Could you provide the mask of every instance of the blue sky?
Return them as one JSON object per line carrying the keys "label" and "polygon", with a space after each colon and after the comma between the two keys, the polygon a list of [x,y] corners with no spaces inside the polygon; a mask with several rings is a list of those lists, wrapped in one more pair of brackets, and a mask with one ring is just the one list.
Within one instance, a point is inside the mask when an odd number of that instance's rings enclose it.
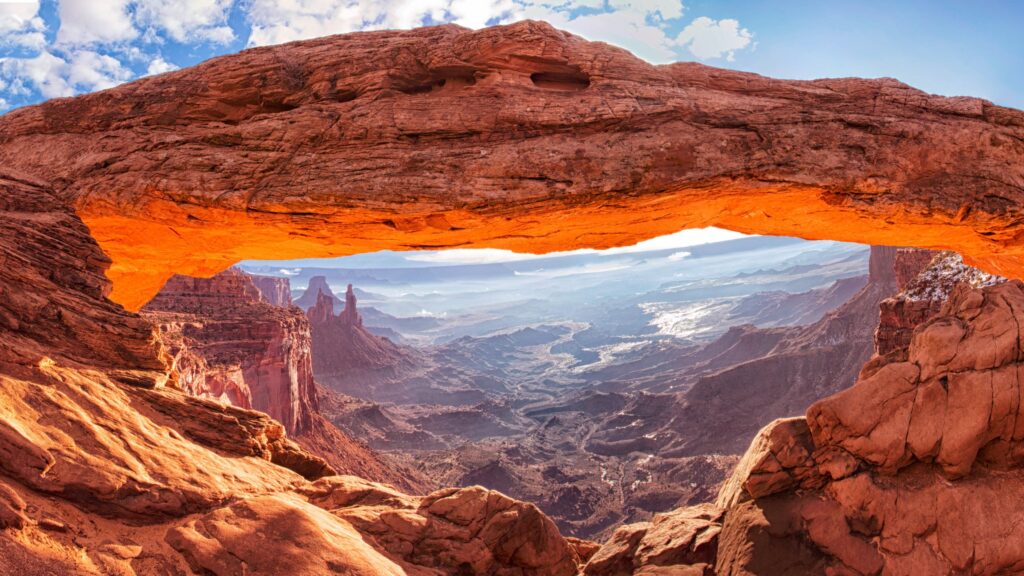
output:
{"label": "blue sky", "polygon": [[895,77],[935,94],[979,96],[1006,105],[1024,109],[1024,1],[914,1],[832,0],[828,1],[634,0],[387,0],[374,2],[343,0],[0,0],[0,112],[47,99],[106,88],[145,75],[191,65],[215,55],[234,52],[246,47],[364,29],[401,28],[452,21],[471,27],[530,18],[542,19],[586,37],[620,45],[655,63],[689,59],[788,79],[844,76]]}

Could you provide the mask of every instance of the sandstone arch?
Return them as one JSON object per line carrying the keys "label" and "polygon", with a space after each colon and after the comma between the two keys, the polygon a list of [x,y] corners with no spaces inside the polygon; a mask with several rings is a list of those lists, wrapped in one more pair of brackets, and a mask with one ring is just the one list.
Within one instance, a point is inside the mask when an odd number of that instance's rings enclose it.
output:
{"label": "sandstone arch", "polygon": [[73,203],[111,260],[112,299],[133,310],[145,303],[171,274],[210,275],[243,258],[284,258],[337,255],[388,248],[497,247],[533,252],[627,244],[684,228],[715,225],[740,231],[957,250],[975,265],[1007,276],[1024,277],[1024,113],[976,99],[933,97],[891,79],[784,81],[687,63],[654,67],[617,48],[583,40],[536,21],[474,31],[448,25],[405,32],[359,33],[251,50],[92,95],[50,101],[0,117],[0,164],[50,182],[58,195]]}

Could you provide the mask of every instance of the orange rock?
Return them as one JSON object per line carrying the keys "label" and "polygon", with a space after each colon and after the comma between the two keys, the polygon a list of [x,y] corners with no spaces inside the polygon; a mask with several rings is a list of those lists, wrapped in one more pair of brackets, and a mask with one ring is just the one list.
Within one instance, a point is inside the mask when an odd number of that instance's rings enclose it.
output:
{"label": "orange rock", "polygon": [[0,117],[0,163],[53,182],[76,207],[112,261],[113,300],[138,310],[173,273],[207,277],[242,259],[330,256],[386,249],[494,247],[533,252],[623,245],[685,228],[715,225],[746,232],[957,250],[971,263],[1004,276],[1024,277],[1024,249],[1019,242],[1024,114],[977,99],[935,97],[890,79],[786,81],[688,63],[654,66],[608,44],[589,42],[535,21],[474,31],[452,26],[337,36],[256,49],[72,99],[56,99]]}

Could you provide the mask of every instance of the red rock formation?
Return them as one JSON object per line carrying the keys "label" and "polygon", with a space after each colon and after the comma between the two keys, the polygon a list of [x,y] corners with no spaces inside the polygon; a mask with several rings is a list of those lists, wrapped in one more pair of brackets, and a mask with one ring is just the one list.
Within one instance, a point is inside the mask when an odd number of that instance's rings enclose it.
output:
{"label": "red rock formation", "polygon": [[885,356],[895,353],[905,353],[914,327],[936,314],[944,301],[944,296],[935,299],[913,300],[904,297],[903,293],[913,281],[931,262],[936,256],[935,252],[916,249],[900,249],[897,254],[895,266],[898,294],[880,302],[880,321],[875,333],[875,356]]}
{"label": "red rock formation", "polygon": [[151,324],[106,299],[111,287],[103,272],[109,263],[78,216],[42,182],[0,170],[0,335],[0,362],[30,366],[45,362],[77,363],[107,370],[116,378],[135,384],[151,386],[161,385],[165,381],[168,361]]}
{"label": "red rock formation", "polygon": [[1024,276],[1024,249],[1021,245],[1024,113],[977,99],[931,96],[891,79],[786,81],[688,63],[654,66],[608,44],[589,42],[535,21],[473,31],[453,26],[344,35],[255,49],[73,99],[57,99],[0,117],[0,163],[58,183],[62,197],[74,200],[93,234],[113,260],[114,299],[134,309],[145,303],[171,275],[208,276],[242,259],[331,256],[387,249],[498,247],[531,252],[623,245],[685,228],[713,225],[749,232],[957,250],[972,264],[1003,275]]}
{"label": "red rock formation", "polygon": [[870,373],[877,364],[899,360],[905,360],[914,328],[938,314],[955,287],[961,283],[974,287],[991,285],[1003,281],[1001,277],[991,275],[964,264],[960,256],[950,252],[936,253],[911,249],[902,249],[897,258],[897,275],[903,280],[899,283],[900,293],[883,301],[880,306],[880,321],[875,336],[875,353],[878,357],[865,367],[865,372]]}
{"label": "red rock formation", "polygon": [[299,309],[284,309],[264,302],[260,292],[247,274],[232,268],[207,280],[177,276],[171,279],[160,292],[142,311],[159,326],[163,340],[178,360],[181,386],[192,395],[222,399],[240,407],[262,411],[282,423],[290,433],[297,434],[309,430],[317,408],[310,353],[310,328],[304,316]]}
{"label": "red rock formation", "polygon": [[379,379],[381,373],[391,374],[409,361],[409,354],[389,340],[371,333],[363,325],[351,284],[349,285],[345,297],[346,306],[338,315],[334,314],[334,296],[320,291],[314,306],[307,311],[312,331],[312,366],[318,380],[327,385],[338,389],[340,381],[359,382],[362,387],[372,388]]}
{"label": "red rock formation", "polygon": [[812,406],[804,419],[774,424],[761,433],[718,500],[727,509],[720,541],[717,574],[755,574],[762,570],[801,570],[814,573],[835,570],[853,574],[936,574],[959,573],[990,574],[1014,573],[1024,561],[1018,517],[1018,498],[1024,488],[1024,437],[1020,429],[1021,343],[1020,325],[1024,317],[1024,284],[1014,281],[979,289],[960,284],[938,315],[915,329],[906,361],[889,361],[851,388]]}
{"label": "red rock formation", "polygon": [[273,305],[283,307],[290,307],[292,303],[290,284],[288,278],[257,275],[250,275],[250,277],[257,288],[260,292],[262,299],[266,302]]}
{"label": "red rock formation", "polygon": [[259,410],[281,422],[296,442],[323,459],[338,472],[360,475],[371,480],[387,482],[407,490],[423,492],[431,485],[416,472],[395,464],[351,438],[320,415],[311,361],[310,324],[300,309],[293,307],[283,308],[267,303],[249,275],[233,268],[208,279],[174,277],[143,310],[143,314],[159,325],[161,337],[173,357],[178,386],[192,396],[216,399],[239,407]]}

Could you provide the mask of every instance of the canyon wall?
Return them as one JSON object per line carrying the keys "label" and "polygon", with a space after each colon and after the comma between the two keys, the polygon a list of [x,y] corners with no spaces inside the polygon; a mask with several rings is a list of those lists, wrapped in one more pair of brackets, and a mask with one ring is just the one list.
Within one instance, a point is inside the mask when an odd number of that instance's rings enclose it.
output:
{"label": "canyon wall", "polygon": [[288,307],[292,305],[291,291],[290,282],[287,278],[257,275],[250,275],[253,282],[259,291],[263,300],[272,305],[283,307]]}
{"label": "canyon wall", "polygon": [[[5,294],[0,337],[0,574],[33,576],[46,574],[107,575],[280,573],[386,575],[409,573],[487,573],[572,575],[583,561],[585,549],[561,537],[550,521],[534,507],[479,488],[439,491],[427,496],[409,496],[384,485],[349,476],[337,476],[334,468],[287,439],[283,426],[264,414],[188,395],[174,388],[170,359],[150,322],[107,301],[106,260],[78,217],[43,184],[0,172],[0,290]],[[246,284],[229,280],[196,305],[202,307],[236,292]]]}
{"label": "canyon wall", "polygon": [[[872,356],[874,331],[878,323],[880,302],[897,293],[896,262],[898,248],[876,246],[871,248],[868,282],[847,302],[808,326],[761,329],[750,327],[743,332],[739,342],[728,349],[728,362],[719,362],[716,369],[698,379],[687,392],[680,394],[670,413],[673,433],[662,449],[662,453],[685,456],[713,453],[738,454],[743,452],[750,437],[772,419],[801,413],[816,400],[831,395],[852,385],[863,366]],[[724,337],[725,341],[738,336],[735,332]],[[600,439],[605,433],[597,433],[594,438]]]}
{"label": "canyon wall", "polygon": [[300,310],[283,308],[267,303],[249,275],[232,267],[208,280],[177,276],[168,281],[159,294],[143,308],[143,315],[158,325],[165,344],[174,357],[182,388],[193,395],[225,400],[236,406],[260,410],[283,424],[290,433],[297,434],[310,429],[317,404],[311,361],[311,340],[309,324]]}
{"label": "canyon wall", "polygon": [[[668,570],[694,575],[837,574],[865,575],[990,574],[1018,573],[1024,561],[1019,522],[1020,496],[1024,488],[1024,433],[1021,429],[1022,322],[1024,318],[1024,283],[999,279],[966,267],[954,254],[920,255],[902,252],[912,269],[928,263],[916,277],[902,276],[900,298],[930,297],[940,301],[937,312],[914,325],[908,318],[903,325],[912,335],[904,354],[877,356],[853,386],[811,405],[804,417],[778,419],[760,431],[713,504],[691,507],[656,516],[653,521],[621,527],[584,568],[585,575],[644,574]],[[897,254],[897,270],[908,263]]]}
{"label": "canyon wall", "polygon": [[[192,396],[213,399],[239,407],[263,412],[282,424],[292,439],[342,473],[355,474],[370,480],[386,482],[411,492],[423,492],[433,485],[414,471],[394,463],[338,429],[320,414],[312,368],[310,323],[298,307],[283,307],[267,302],[267,293],[256,288],[258,280],[234,267],[207,279],[174,276],[141,313],[159,327],[160,338],[173,359],[172,367],[177,386]],[[280,296],[280,288],[289,284],[274,280],[271,293]]]}
{"label": "canyon wall", "polygon": [[837,79],[786,81],[688,63],[654,66],[608,44],[589,42],[538,21],[476,30],[442,26],[403,31],[357,33],[253,49],[73,99],[56,99],[0,116],[0,163],[53,183],[62,198],[72,202],[112,261],[113,299],[134,310],[147,302],[173,273],[206,277],[246,258],[282,259],[341,255],[387,249],[495,247],[530,252],[620,246],[687,228],[715,225],[744,232],[957,250],[971,263],[999,275],[1024,276],[1024,251],[1019,240],[1024,202],[1024,113],[974,98],[932,96],[892,79]]}

